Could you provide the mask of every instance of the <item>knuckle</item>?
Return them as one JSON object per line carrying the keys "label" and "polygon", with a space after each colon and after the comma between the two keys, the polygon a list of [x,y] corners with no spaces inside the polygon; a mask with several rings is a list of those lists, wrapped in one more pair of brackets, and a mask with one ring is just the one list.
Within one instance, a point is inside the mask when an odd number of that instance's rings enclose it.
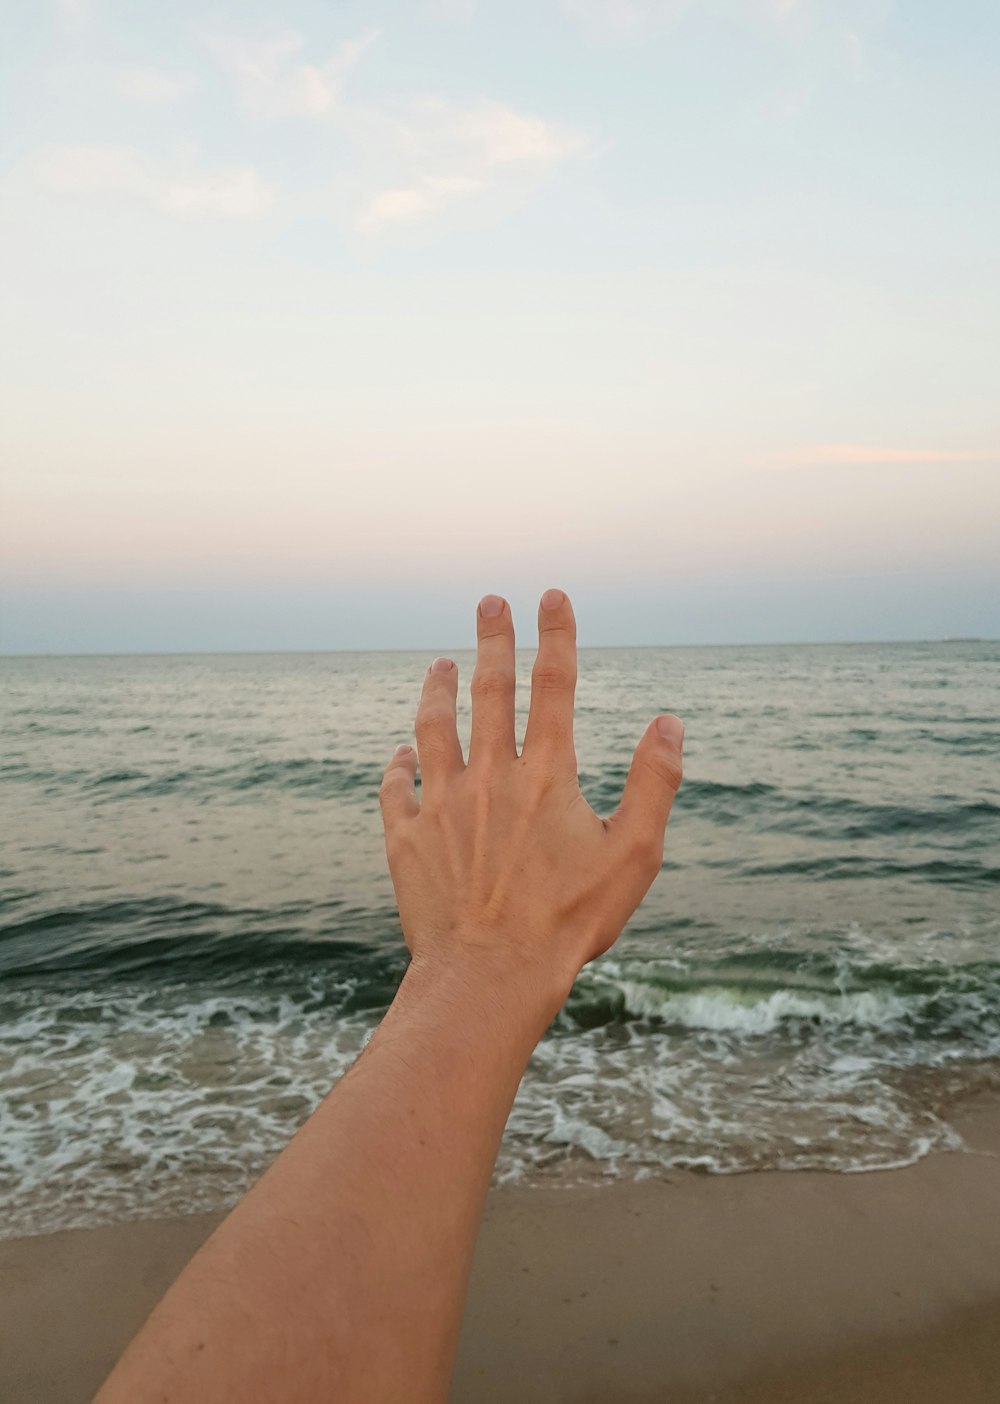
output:
{"label": "knuckle", "polygon": [[495,700],[506,700],[513,696],[515,681],[512,673],[504,669],[492,667],[478,667],[474,673],[471,685],[471,691],[474,699],[486,701]]}
{"label": "knuckle", "polygon": [[398,760],[394,760],[386,767],[379,786],[378,795],[380,804],[384,807],[387,802],[391,802],[395,795],[400,794],[407,786],[412,784],[412,778],[407,766]]}
{"label": "knuckle", "polygon": [[425,750],[429,747],[435,750],[442,748],[447,741],[450,731],[454,730],[455,724],[453,716],[448,712],[439,708],[425,709],[418,712],[415,722],[415,731],[418,742]]}
{"label": "knuckle", "polygon": [[647,757],[645,761],[646,768],[660,784],[675,792],[679,789],[683,778],[683,765],[679,756],[671,755],[654,754]]}
{"label": "knuckle", "polygon": [[576,672],[574,668],[556,663],[536,663],[532,673],[532,687],[542,692],[569,692],[576,686]]}

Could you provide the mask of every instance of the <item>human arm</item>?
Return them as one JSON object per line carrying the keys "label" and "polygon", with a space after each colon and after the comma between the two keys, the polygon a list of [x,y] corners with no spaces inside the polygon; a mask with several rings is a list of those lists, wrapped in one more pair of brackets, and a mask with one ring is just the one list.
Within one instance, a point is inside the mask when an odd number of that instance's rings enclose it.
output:
{"label": "human arm", "polygon": [[504,1124],[529,1056],[584,964],[611,945],[661,867],[665,823],[680,779],[682,728],[674,717],[652,722],[636,750],[621,806],[610,819],[598,819],[580,793],[572,731],[577,648],[572,607],[560,591],[543,596],[528,725],[520,755],[514,735],[514,633],[508,605],[490,596],[480,605],[470,755],[464,759],[456,729],[457,668],[441,659],[427,672],[415,725],[422,782],[419,802],[414,785],[418,753],[401,746],[385,771],[381,795],[388,858],[411,962],[390,1009],[363,1053],[264,1176],[211,1237],[155,1311],[98,1396],[99,1404],[254,1401],[288,1404],[440,1404],[445,1400],[479,1220]]}

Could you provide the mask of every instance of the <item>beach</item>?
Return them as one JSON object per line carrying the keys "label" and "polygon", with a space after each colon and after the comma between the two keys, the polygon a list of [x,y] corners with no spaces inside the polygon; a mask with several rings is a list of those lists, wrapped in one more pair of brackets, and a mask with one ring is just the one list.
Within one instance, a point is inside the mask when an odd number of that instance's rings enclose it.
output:
{"label": "beach", "polygon": [[[595,1404],[599,1401],[684,1404],[887,1404],[984,1404],[1000,1396],[1000,1098],[972,1100],[955,1119],[969,1151],[934,1154],[905,1169],[864,1174],[762,1172],[728,1176],[678,1172],[657,1180],[580,1188],[499,1186],[490,1194],[476,1258],[452,1393],[453,1404]],[[43,1235],[0,1243],[0,1350],[5,1404],[84,1404],[155,1301],[219,1219],[195,1216]]]}

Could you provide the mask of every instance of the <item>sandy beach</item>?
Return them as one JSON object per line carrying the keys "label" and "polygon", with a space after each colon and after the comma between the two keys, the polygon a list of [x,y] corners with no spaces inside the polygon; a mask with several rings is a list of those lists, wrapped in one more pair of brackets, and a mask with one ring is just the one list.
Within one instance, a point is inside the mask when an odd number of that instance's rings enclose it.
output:
{"label": "sandy beach", "polygon": [[[600,1401],[742,1404],[860,1404],[899,1400],[912,1404],[977,1404],[1000,1397],[1000,1102],[991,1097],[968,1106],[960,1124],[974,1154],[938,1154],[903,1170],[861,1175],[763,1173],[724,1177],[672,1173],[667,1179],[586,1189],[499,1188],[491,1195],[479,1245],[452,1396],[455,1404],[595,1404]],[[202,1216],[66,1232],[0,1243],[0,1392],[7,1404],[84,1404],[162,1291],[218,1220]]]}

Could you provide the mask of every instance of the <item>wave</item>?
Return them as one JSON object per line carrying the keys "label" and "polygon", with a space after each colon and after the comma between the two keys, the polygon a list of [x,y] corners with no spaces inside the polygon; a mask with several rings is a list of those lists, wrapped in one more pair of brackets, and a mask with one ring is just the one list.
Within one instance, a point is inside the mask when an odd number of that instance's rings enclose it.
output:
{"label": "wave", "polygon": [[[923,882],[941,883],[957,887],[991,886],[1000,883],[1000,868],[957,857],[907,862],[881,859],[864,855],[843,855],[825,859],[813,857],[774,863],[751,864],[740,869],[742,876],[750,878],[796,877],[814,882],[863,879],[874,880],[900,877]],[[725,860],[720,866],[731,867],[731,860]]]}
{"label": "wave", "polygon": [[586,970],[576,984],[561,1018],[565,1024],[587,1029],[642,1020],[676,1030],[715,1031],[754,1039],[780,1031],[792,1035],[820,1027],[879,1031],[902,1038],[953,1038],[966,1043],[970,1055],[990,1050],[1000,1038],[1000,962],[978,960],[955,964],[893,965],[856,960],[818,960],[813,953],[788,954],[783,962],[771,953],[760,952],[695,967],[675,960],[667,968],[654,962],[607,957]]}
{"label": "wave", "polygon": [[[751,823],[757,832],[773,832],[828,844],[904,839],[1000,846],[1000,803],[984,794],[968,796],[949,793],[903,801],[869,800],[849,794],[828,793],[814,786],[794,788],[759,779],[744,782],[692,776],[686,780],[678,798],[676,823],[694,819],[723,830]],[[223,765],[151,766],[124,765],[97,769],[40,765],[14,759],[0,766],[0,782],[24,785],[48,797],[64,794],[97,806],[174,797],[221,806],[255,802],[276,794],[295,794],[375,810],[382,761],[294,755],[278,759],[246,758]],[[1000,869],[950,858],[899,866],[886,861],[867,871],[868,860],[848,856],[832,861],[819,856],[807,870],[833,880],[858,876],[904,876],[961,884],[998,882]],[[583,794],[600,814],[618,806],[628,767],[616,761],[581,775]],[[780,865],[749,870],[749,876],[796,876],[798,866]]]}
{"label": "wave", "polygon": [[625,1010],[634,1017],[652,1017],[670,1026],[689,1029],[726,1031],[758,1036],[771,1032],[792,1021],[887,1028],[900,1025],[913,1014],[912,1001],[891,992],[878,993],[867,991],[844,994],[818,994],[810,996],[788,989],[759,992],[715,986],[687,992],[666,992],[642,981],[625,981],[618,985]]}
{"label": "wave", "polygon": [[23,915],[0,925],[0,977],[25,984],[46,977],[52,984],[144,979],[191,982],[222,978],[255,989],[263,978],[280,978],[294,983],[310,973],[336,967],[338,973],[349,973],[368,994],[368,1008],[388,1002],[405,965],[405,947],[394,907],[357,907],[345,902],[292,902],[259,909],[161,896],[84,904]]}
{"label": "wave", "polygon": [[[718,826],[731,826],[752,820],[756,828],[833,841],[920,835],[971,835],[984,831],[994,834],[1000,844],[1000,803],[988,798],[941,794],[931,801],[869,802],[850,795],[824,793],[814,787],[800,790],[788,789],[767,781],[729,782],[687,777],[677,800],[678,815],[697,817]],[[598,812],[606,812],[618,805],[628,769],[619,765],[580,777],[584,794]]]}
{"label": "wave", "polygon": [[[292,901],[250,908],[168,895],[92,902],[31,912],[27,895],[12,894],[8,918],[0,924],[0,979],[11,985],[77,989],[143,982],[257,991],[270,982],[293,993],[314,977],[329,974],[352,980],[352,1008],[381,1009],[389,1003],[409,960],[394,905],[357,906],[344,901]],[[693,958],[689,952],[669,958],[628,953],[629,943],[583,970],[560,1017],[562,1025],[581,1029],[648,1021],[676,1029],[706,1029],[758,1036],[800,1024],[920,1030],[962,1030],[973,1042],[983,1028],[1000,1027],[1000,963],[980,957],[984,942],[975,943],[975,959],[962,946],[928,937],[924,959],[890,962],[859,943],[849,932],[807,933],[800,938],[756,936],[752,948]],[[663,932],[657,927],[637,927],[631,939],[635,948],[662,949]],[[686,941],[700,945],[703,935],[692,926]],[[685,923],[671,926],[675,940]]]}
{"label": "wave", "polygon": [[[743,813],[749,813],[759,801],[780,793],[777,786],[766,781],[727,782],[687,777],[681,791],[685,808],[693,813],[703,809],[718,810],[714,816],[724,823],[730,809]],[[581,772],[580,781],[584,794],[597,812],[602,813],[612,809],[618,804],[628,773],[628,766],[624,764],[609,764],[594,772]]]}
{"label": "wave", "polygon": [[122,767],[96,771],[80,768],[37,767],[24,762],[12,762],[0,767],[0,779],[43,787],[48,792],[75,789],[99,802],[106,799],[145,798],[181,794],[199,798],[209,796],[223,804],[250,791],[310,791],[324,797],[375,801],[382,773],[382,765],[334,758],[292,757],[273,761],[254,760],[222,766],[190,766],[179,769],[148,769]]}

